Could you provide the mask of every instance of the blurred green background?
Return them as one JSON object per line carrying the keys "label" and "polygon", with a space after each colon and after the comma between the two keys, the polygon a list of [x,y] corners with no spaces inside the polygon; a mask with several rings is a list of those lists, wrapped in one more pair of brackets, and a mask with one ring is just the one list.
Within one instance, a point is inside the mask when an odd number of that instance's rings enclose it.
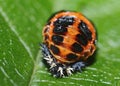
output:
{"label": "blurred green background", "polygon": [[[0,0],[0,86],[54,86],[90,86],[120,86],[120,23],[120,1],[118,0],[64,0]],[[44,65],[41,60],[42,56],[39,47],[39,43],[43,42],[42,41],[42,36],[41,32],[43,27],[46,23],[47,19],[55,12],[62,10],[71,10],[81,12],[91,20],[93,21],[96,27],[98,34],[98,50],[96,56],[96,60],[93,64],[88,67],[81,73],[77,73],[69,77],[63,78],[58,79],[51,76]]]}

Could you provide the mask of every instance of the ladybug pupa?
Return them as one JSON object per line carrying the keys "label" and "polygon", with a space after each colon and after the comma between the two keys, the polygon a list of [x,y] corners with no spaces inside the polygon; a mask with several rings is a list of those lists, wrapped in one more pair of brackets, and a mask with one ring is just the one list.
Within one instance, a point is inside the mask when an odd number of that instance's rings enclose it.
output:
{"label": "ladybug pupa", "polygon": [[80,13],[79,12],[65,11],[61,11],[56,13],[48,20],[48,21],[46,25],[44,26],[43,31],[43,43],[41,44],[41,48],[43,56],[43,58],[46,62],[52,75],[56,77],[61,77],[68,76],[75,72],[80,71],[81,73],[82,67],[83,69],[86,65],[86,60],[95,52],[96,48],[96,31],[94,27],[90,21]]}

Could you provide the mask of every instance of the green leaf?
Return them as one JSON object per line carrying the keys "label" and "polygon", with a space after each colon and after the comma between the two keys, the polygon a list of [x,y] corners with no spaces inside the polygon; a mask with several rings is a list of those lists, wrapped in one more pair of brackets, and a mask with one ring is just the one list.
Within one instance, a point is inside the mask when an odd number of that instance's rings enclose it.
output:
{"label": "green leaf", "polygon": [[[120,28],[119,30],[120,24],[119,25],[120,19],[120,17],[119,19],[120,13],[119,9],[120,7],[120,1],[114,0],[95,0],[93,1],[83,0],[38,0],[40,1],[34,0],[0,0],[0,78],[0,86],[48,86],[52,85],[59,86],[63,85],[66,86],[107,86],[111,85],[112,86],[119,86],[120,84],[120,52],[119,54],[120,46]],[[81,12],[91,20],[92,20],[96,27],[98,35],[98,45],[97,53],[95,57],[95,62],[84,70],[82,73],[77,73],[69,77],[61,78],[56,78],[52,77],[43,63],[42,60],[43,59],[39,48],[39,43],[43,42],[42,41],[42,29],[45,24],[47,20],[54,12],[55,12],[60,10],[71,10]]]}

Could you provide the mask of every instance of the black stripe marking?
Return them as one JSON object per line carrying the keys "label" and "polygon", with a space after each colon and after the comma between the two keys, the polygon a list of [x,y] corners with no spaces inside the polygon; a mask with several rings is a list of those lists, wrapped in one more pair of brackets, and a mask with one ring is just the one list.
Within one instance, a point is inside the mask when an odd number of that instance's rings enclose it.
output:
{"label": "black stripe marking", "polygon": [[83,35],[79,34],[76,35],[76,39],[80,44],[85,45],[87,45],[88,41],[87,40]]}
{"label": "black stripe marking", "polygon": [[44,33],[48,32],[49,28],[47,26],[44,30]]}
{"label": "black stripe marking", "polygon": [[48,35],[43,36],[46,38],[44,38],[45,40],[49,39],[49,36]]}
{"label": "black stripe marking", "polygon": [[92,40],[92,34],[90,30],[89,31],[87,24],[86,26],[85,22],[81,21],[78,27],[80,30],[85,36],[88,40]]}

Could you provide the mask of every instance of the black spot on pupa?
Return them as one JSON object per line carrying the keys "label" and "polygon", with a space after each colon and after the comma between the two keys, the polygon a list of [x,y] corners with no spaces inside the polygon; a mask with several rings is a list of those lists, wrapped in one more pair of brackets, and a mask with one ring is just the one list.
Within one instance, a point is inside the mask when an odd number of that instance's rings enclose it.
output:
{"label": "black spot on pupa", "polygon": [[78,27],[83,34],[84,34],[87,39],[88,40],[92,40],[92,33],[88,28],[88,26],[84,23],[86,22],[81,21]]}
{"label": "black spot on pupa", "polygon": [[59,48],[53,45],[50,46],[51,51],[55,54],[59,54],[60,53]]}
{"label": "black spot on pupa", "polygon": [[67,32],[67,28],[60,26],[55,26],[53,30],[54,33],[57,34],[65,34]]}
{"label": "black spot on pupa", "polygon": [[59,35],[54,35],[52,36],[52,40],[55,44],[59,44],[62,43],[63,39],[63,37]]}
{"label": "black spot on pupa", "polygon": [[83,50],[82,46],[80,44],[76,43],[75,42],[72,46],[72,51],[76,53],[82,52]]}
{"label": "black spot on pupa", "polygon": [[74,17],[70,16],[64,16],[59,18],[54,22],[54,26],[59,26],[68,27],[68,25],[73,25],[74,21]]}
{"label": "black spot on pupa", "polygon": [[66,56],[68,60],[78,59],[77,58],[78,56],[72,53],[71,53]]}
{"label": "black spot on pupa", "polygon": [[88,41],[87,40],[83,35],[79,34],[76,35],[76,39],[80,44],[85,45],[87,45]]}

